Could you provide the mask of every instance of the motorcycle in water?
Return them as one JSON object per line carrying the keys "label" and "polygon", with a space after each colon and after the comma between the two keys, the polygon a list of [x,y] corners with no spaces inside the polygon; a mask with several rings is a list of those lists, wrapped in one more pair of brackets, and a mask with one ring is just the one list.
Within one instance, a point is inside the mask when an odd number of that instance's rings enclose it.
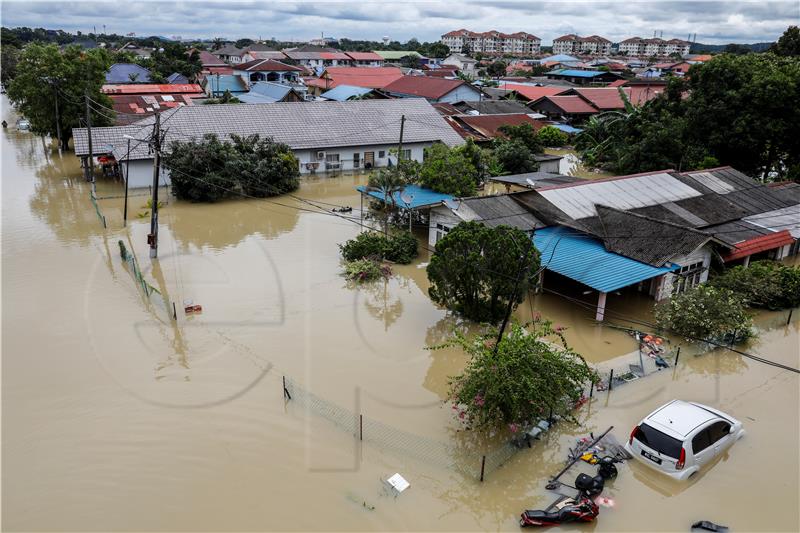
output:
{"label": "motorcycle in water", "polygon": [[566,523],[581,522],[591,522],[596,518],[599,513],[599,507],[592,499],[582,492],[577,499],[566,497],[560,499],[544,510],[527,510],[522,513],[519,523],[521,527],[540,527],[557,525]]}

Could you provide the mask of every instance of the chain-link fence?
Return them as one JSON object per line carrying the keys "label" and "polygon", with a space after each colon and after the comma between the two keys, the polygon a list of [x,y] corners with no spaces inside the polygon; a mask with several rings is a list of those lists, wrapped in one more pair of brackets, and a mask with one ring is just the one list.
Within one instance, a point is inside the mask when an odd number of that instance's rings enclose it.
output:
{"label": "chain-link fence", "polygon": [[290,378],[284,378],[284,394],[286,399],[299,406],[305,407],[310,412],[327,420],[359,440],[365,441],[384,449],[393,451],[439,467],[454,470],[477,480],[483,481],[484,477],[499,468],[514,456],[517,452],[530,446],[540,433],[549,428],[550,423],[541,420],[531,431],[518,434],[522,437],[504,443],[493,450],[483,453],[477,451],[468,445],[451,444],[408,432],[354,412],[322,398],[307,390]]}
{"label": "chain-link fence", "polygon": [[141,288],[146,296],[149,297],[153,292],[161,294],[158,290],[147,282],[138,266],[137,262],[133,254],[128,251],[123,241],[119,239],[118,243],[120,250],[121,257],[127,264],[136,282]]}

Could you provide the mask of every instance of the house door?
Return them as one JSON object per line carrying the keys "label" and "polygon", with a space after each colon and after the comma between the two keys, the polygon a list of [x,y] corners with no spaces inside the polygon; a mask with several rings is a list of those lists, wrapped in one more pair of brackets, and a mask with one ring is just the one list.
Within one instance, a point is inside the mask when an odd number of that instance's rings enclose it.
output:
{"label": "house door", "polygon": [[374,165],[374,152],[365,152],[364,155],[364,167],[367,169],[371,169]]}
{"label": "house door", "polygon": [[360,153],[354,153],[353,156],[353,168],[355,169],[360,167]]}

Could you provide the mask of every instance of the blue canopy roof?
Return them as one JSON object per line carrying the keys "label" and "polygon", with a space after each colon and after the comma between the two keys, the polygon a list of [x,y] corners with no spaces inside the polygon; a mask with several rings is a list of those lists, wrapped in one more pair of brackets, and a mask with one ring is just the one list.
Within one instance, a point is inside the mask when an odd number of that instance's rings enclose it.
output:
{"label": "blue canopy roof", "polygon": [[564,132],[570,134],[575,134],[579,133],[584,130],[577,128],[576,128],[572,126],[564,124],[551,124],[551,125]]}
{"label": "blue canopy roof", "polygon": [[353,97],[364,95],[372,91],[372,89],[368,88],[349,85],[338,85],[338,86],[321,94],[321,97],[331,100],[340,101],[346,101]]}
{"label": "blue canopy roof", "polygon": [[606,72],[602,71],[577,70],[569,69],[562,69],[560,70],[555,70],[547,73],[549,74],[565,76],[578,77],[586,77],[586,78],[599,76],[600,75],[606,74]]}
{"label": "blue canopy roof", "polygon": [[548,269],[602,292],[611,292],[666,273],[680,269],[678,265],[655,267],[606,250],[602,242],[591,236],[560,226],[552,226],[535,231],[533,239],[536,247],[541,252],[541,264]]}
{"label": "blue canopy roof", "polygon": [[[396,205],[400,207],[409,207],[412,209],[434,206],[442,203],[446,200],[453,200],[454,196],[436,192],[432,190],[414,185],[408,185],[399,193],[394,193],[393,195]],[[364,186],[358,186],[356,189],[360,192],[371,196],[385,202],[385,197],[382,191],[370,190]],[[402,194],[412,198],[410,205],[407,205],[402,198]]]}
{"label": "blue canopy roof", "polygon": [[212,95],[218,96],[222,96],[226,90],[235,95],[239,93],[247,92],[247,87],[241,76],[235,75],[217,75],[215,74],[207,76],[207,87]]}

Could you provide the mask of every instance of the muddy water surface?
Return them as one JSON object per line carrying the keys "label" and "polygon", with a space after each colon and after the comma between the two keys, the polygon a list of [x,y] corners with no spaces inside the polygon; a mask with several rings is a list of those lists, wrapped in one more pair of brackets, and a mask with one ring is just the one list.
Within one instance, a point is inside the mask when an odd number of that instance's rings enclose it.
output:
{"label": "muddy water surface", "polygon": [[[159,260],[150,261],[145,240],[149,227],[144,196],[131,195],[127,227],[123,226],[121,184],[99,179],[98,193],[108,229],[101,227],[75,156],[46,150],[39,138],[9,129],[2,132],[2,527],[10,530],[515,530],[519,511],[546,505],[551,497],[542,489],[547,476],[558,470],[576,436],[614,424],[623,439],[635,421],[673,396],[703,401],[742,418],[749,433],[713,468],[688,485],[672,484],[636,464],[624,465],[608,493],[617,501],[589,530],[685,530],[694,519],[706,518],[744,530],[798,530],[798,376],[723,351],[695,358],[688,349],[679,366],[599,396],[580,415],[586,427],[563,426],[492,474],[483,485],[441,464],[366,443],[362,445],[314,411],[283,403],[281,381],[284,374],[324,399],[419,437],[419,445],[458,440],[449,409],[441,407],[449,377],[464,367],[464,354],[455,349],[425,350],[464,325],[430,303],[424,266],[430,255],[424,251],[415,264],[397,267],[392,279],[359,289],[341,278],[338,244],[359,232],[357,224],[319,211],[343,205],[360,208],[355,188],[365,176],[304,179],[297,199],[231,200],[212,205],[194,205],[169,199],[161,214]],[[604,362],[636,350],[633,340],[622,331],[593,325],[591,312],[545,293],[523,303],[516,312],[521,321],[537,311],[566,327],[568,340],[592,362]],[[788,364],[800,366],[798,322],[782,327],[786,315],[764,315],[764,332],[750,350]],[[146,280],[159,291],[146,298],[119,257],[119,240],[135,253]],[[650,301],[626,292],[610,299],[610,307],[649,319]],[[379,479],[400,471],[413,485],[398,498],[385,491]],[[202,304],[202,313],[185,315],[183,304]],[[3,118],[13,125],[12,113],[3,99]]]}

